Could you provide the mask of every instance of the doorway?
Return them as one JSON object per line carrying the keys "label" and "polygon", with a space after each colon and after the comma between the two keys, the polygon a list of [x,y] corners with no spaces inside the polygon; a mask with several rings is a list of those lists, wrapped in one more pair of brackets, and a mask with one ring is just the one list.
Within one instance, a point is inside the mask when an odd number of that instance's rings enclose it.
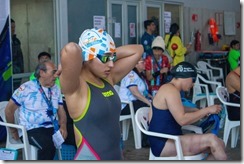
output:
{"label": "doorway", "polygon": [[132,2],[126,1],[125,1],[112,0],[108,1],[108,8],[107,12],[108,18],[107,22],[108,24],[108,32],[112,37],[113,38],[116,45],[116,47],[127,44],[135,44],[139,43],[139,1]]}
{"label": "doorway", "polygon": [[[45,51],[51,54],[53,62],[56,60],[57,56],[55,50],[56,50],[55,45],[55,23],[54,6],[55,1],[53,0],[10,0],[10,14],[11,18],[15,21],[16,28],[15,33],[20,41],[24,60],[24,72],[17,74],[13,74],[13,82],[16,79],[21,79],[21,83],[29,80],[29,75],[34,71],[36,66],[38,62],[37,57],[40,52]],[[16,87],[12,89],[16,89],[17,85]]]}

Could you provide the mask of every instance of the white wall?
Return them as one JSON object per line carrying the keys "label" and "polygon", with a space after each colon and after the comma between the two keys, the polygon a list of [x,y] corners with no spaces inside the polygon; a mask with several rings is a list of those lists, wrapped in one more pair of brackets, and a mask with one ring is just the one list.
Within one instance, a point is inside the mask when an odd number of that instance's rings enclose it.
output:
{"label": "white wall", "polygon": [[240,12],[240,0],[171,0],[168,2],[180,2],[184,3],[184,6],[187,7],[195,8],[210,9],[220,10],[229,11],[233,11]]}

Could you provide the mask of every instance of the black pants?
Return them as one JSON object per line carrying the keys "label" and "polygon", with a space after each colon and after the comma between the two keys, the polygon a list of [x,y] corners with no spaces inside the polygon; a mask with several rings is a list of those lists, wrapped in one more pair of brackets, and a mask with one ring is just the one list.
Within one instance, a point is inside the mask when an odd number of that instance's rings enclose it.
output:
{"label": "black pants", "polygon": [[[135,114],[137,110],[141,107],[147,107],[149,106],[145,103],[139,100],[136,100],[132,101],[134,109]],[[121,112],[121,115],[129,115],[130,113],[130,109],[128,103]]]}
{"label": "black pants", "polygon": [[[149,107],[147,104],[139,100],[134,100],[136,101],[132,101],[134,109],[135,114],[137,110],[142,107]],[[149,145],[149,143],[147,135],[146,136],[143,132],[142,134],[142,147],[148,147]],[[121,112],[121,115],[129,115],[130,113],[130,109],[128,103]]]}
{"label": "black pants", "polygon": [[34,128],[36,129],[28,130],[27,132],[29,143],[34,146],[38,148],[38,160],[53,160],[55,155],[56,149],[53,142],[52,138],[53,132],[54,134],[54,129],[52,128]]}

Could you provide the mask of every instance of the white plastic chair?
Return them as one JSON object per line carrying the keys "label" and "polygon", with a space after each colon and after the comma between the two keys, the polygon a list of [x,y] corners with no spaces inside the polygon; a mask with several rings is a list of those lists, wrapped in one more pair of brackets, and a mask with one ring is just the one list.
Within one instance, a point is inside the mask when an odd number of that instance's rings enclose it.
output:
{"label": "white plastic chair", "polygon": [[168,157],[158,157],[154,156],[150,148],[149,156],[149,160],[200,160],[204,159],[205,155],[202,153],[196,155],[190,156],[184,156],[182,150],[181,142],[180,141],[180,137],[178,136],[166,134],[149,131],[148,130],[148,115],[150,108],[151,107],[142,107],[138,109],[135,115],[135,119],[137,127],[145,134],[149,136],[153,136],[157,137],[166,138],[173,140],[174,140],[176,148],[177,154],[176,156]]}
{"label": "white plastic chair", "polygon": [[216,90],[217,97],[218,97],[222,104],[223,104],[226,115],[224,129],[224,134],[223,139],[226,147],[227,144],[230,132],[231,130],[231,148],[232,148],[236,147],[238,138],[239,136],[240,121],[233,121],[229,120],[228,116],[227,107],[227,106],[240,107],[240,104],[228,102],[229,96],[229,94],[226,88],[224,87],[217,87]]}
{"label": "white plastic chair", "polygon": [[[209,89],[208,84],[212,85],[221,86],[222,86],[220,82],[211,81],[207,80],[202,76],[199,74],[197,74],[196,80],[193,87],[193,91],[192,102],[195,103],[198,101],[200,101],[200,108],[205,108],[203,107],[209,106],[214,104],[214,100],[217,99],[217,96],[215,92],[210,92]],[[205,83],[201,83],[202,80]],[[206,103],[207,101],[207,105]]]}
{"label": "white plastic chair", "polygon": [[[16,123],[17,120],[16,117],[18,110],[16,110],[15,115],[15,124],[8,123],[6,122],[5,113],[5,108],[8,102],[9,101],[3,101],[1,102],[0,103],[0,115],[3,120],[3,122],[0,121],[0,125],[5,126],[6,126],[7,132],[6,144],[6,148],[18,150],[18,149],[22,149],[23,157],[24,160],[37,160],[37,148],[29,144],[29,143],[26,130],[25,127],[17,124]],[[21,131],[22,131],[23,137],[23,142],[22,142],[19,140],[17,141],[13,139],[12,134],[9,129],[10,127],[12,128],[16,128]]]}
{"label": "white plastic chair", "polygon": [[[212,66],[208,63],[204,61],[198,61],[197,64],[198,68],[202,70],[201,71],[205,72],[208,77],[209,80],[212,81],[218,81],[218,80],[222,82],[223,86],[225,85],[224,81],[224,77],[223,70],[222,68]],[[211,85],[213,91],[217,90],[216,89],[216,85]],[[217,72],[218,75],[214,75],[214,72]]]}
{"label": "white plastic chair", "polygon": [[[0,121],[0,125],[5,126],[6,126],[7,131],[6,144],[6,148],[13,149],[17,150],[22,149],[23,160],[37,160],[38,155],[37,151],[39,150],[34,146],[29,144],[29,142],[26,129],[24,126],[20,125],[19,124],[19,119],[18,121],[19,113],[18,115],[19,110],[18,109],[16,110],[14,115],[15,119],[15,124],[9,123],[7,123],[5,115],[5,110],[6,106],[8,103],[8,101],[3,101],[1,102],[0,103],[0,115],[3,121],[4,122]],[[23,143],[20,139],[17,141],[13,139],[11,131],[10,132],[9,128],[15,128],[22,132],[22,137]],[[60,149],[57,149],[58,157],[59,160],[62,160],[62,157]]]}
{"label": "white plastic chair", "polygon": [[[133,133],[134,137],[135,147],[136,149],[140,149],[141,147],[141,135],[138,135],[138,130],[140,133],[139,129],[137,129],[135,122],[134,114],[134,110],[133,103],[129,101],[125,101],[121,100],[121,103],[126,104],[128,104],[130,109],[130,114],[128,115],[120,115],[120,120],[122,123],[122,137],[123,141],[126,141],[128,138],[130,126],[130,123],[132,123]],[[120,86],[116,85],[114,85],[114,87],[117,93],[119,93]]]}

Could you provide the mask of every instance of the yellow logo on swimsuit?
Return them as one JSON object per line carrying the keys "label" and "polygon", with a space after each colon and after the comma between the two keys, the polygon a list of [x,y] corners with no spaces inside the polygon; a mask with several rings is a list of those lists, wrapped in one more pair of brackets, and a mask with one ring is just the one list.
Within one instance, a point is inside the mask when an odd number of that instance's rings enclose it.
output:
{"label": "yellow logo on swimsuit", "polygon": [[114,95],[113,91],[110,90],[106,92],[102,92],[102,93],[104,96],[105,97],[109,97],[113,95]]}

